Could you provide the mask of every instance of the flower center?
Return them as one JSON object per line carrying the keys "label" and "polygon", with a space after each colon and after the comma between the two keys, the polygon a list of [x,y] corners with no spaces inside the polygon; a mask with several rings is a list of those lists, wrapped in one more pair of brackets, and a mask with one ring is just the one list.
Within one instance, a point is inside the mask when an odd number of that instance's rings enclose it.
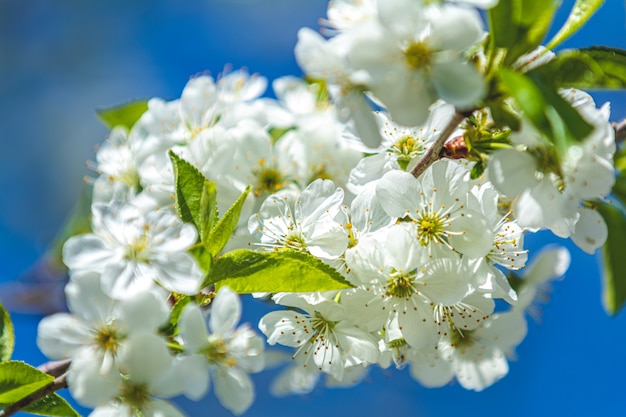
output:
{"label": "flower center", "polygon": [[121,343],[127,336],[117,328],[115,326],[112,322],[97,329],[94,337],[94,341],[98,349],[105,352],[110,352],[115,355]]}
{"label": "flower center", "polygon": [[284,238],[284,246],[287,248],[293,249],[301,251],[306,250],[306,246],[304,236],[299,232],[294,231],[287,234]]}
{"label": "flower center", "polygon": [[403,170],[406,170],[408,165],[411,161],[413,159],[421,154],[423,150],[422,144],[420,143],[419,139],[412,135],[406,135],[401,138],[395,143],[391,146],[391,152],[395,153],[398,157],[398,163]]}
{"label": "flower center", "polygon": [[127,379],[125,379],[122,384],[120,391],[120,400],[135,410],[140,412],[151,399],[150,393],[146,384],[135,383]]}
{"label": "flower center", "polygon": [[413,282],[414,274],[409,274],[403,273],[399,271],[393,271],[390,275],[387,281],[386,290],[386,295],[390,297],[402,298],[407,299],[417,292],[414,287]]}
{"label": "flower center", "polygon": [[133,241],[126,249],[126,259],[128,260],[142,262],[147,262],[149,258],[147,251],[148,245],[148,239],[146,234],[144,233],[141,237]]}
{"label": "flower center", "polygon": [[284,186],[285,179],[280,171],[272,167],[267,167],[264,159],[259,160],[260,169],[256,169],[254,173],[257,179],[256,184],[255,182],[253,192],[256,197],[272,194],[277,191],[281,190]]}
{"label": "flower center", "polygon": [[215,337],[209,337],[208,342],[204,347],[199,353],[203,354],[209,363],[216,365],[222,364],[226,364],[227,366],[231,366],[235,365],[235,358],[230,357],[228,349],[226,343],[223,339]]}
{"label": "flower center", "polygon": [[430,48],[425,44],[421,42],[416,42],[409,45],[405,52],[405,59],[407,63],[411,68],[416,69],[424,69],[430,67],[432,60],[432,52]]}
{"label": "flower center", "polygon": [[436,213],[429,212],[431,213],[424,213],[417,221],[417,231],[419,243],[423,246],[427,246],[432,241],[442,242],[445,236],[444,229],[444,220]]}

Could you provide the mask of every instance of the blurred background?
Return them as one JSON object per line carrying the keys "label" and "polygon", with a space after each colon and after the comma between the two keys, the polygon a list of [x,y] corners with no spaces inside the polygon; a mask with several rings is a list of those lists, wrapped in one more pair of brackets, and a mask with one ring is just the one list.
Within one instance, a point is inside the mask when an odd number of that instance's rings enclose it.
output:
{"label": "blurred background", "polygon": [[[178,98],[189,77],[202,72],[215,76],[227,66],[246,67],[271,79],[284,75],[301,75],[292,54],[298,28],[306,26],[318,29],[318,19],[325,16],[326,1],[318,0],[49,0],[0,0],[0,249],[0,283],[8,283],[25,274],[39,276],[32,267],[46,251],[78,197],[84,176],[89,174],[84,161],[95,159],[93,149],[108,133],[95,117],[95,109],[113,106],[129,100],[153,97]],[[346,417],[389,413],[422,416],[480,415],[487,416],[562,416],[626,415],[626,401],[623,396],[626,367],[626,312],[612,318],[606,315],[601,304],[601,283],[598,258],[586,255],[566,242],[574,260],[564,281],[555,283],[550,302],[544,306],[541,323],[530,322],[529,334],[517,351],[519,359],[511,363],[509,376],[482,393],[467,392],[456,384],[436,390],[422,388],[410,378],[408,371],[371,371],[365,382],[351,390],[319,388],[304,397],[271,398],[267,387],[275,371],[255,376],[257,400],[245,416],[340,415]],[[626,48],[625,3],[609,0],[584,29],[565,43],[563,48],[602,45]],[[36,327],[41,315],[16,310],[11,313],[16,329],[16,349],[13,358],[37,365],[47,361],[35,347]],[[227,415],[211,392],[202,403],[181,400],[177,403],[191,415]],[[598,105],[611,100],[613,121],[626,118],[626,92],[605,92],[594,94]],[[263,307],[246,298],[246,318],[255,326]],[[528,237],[527,244],[533,257],[533,249],[554,239],[546,233]],[[554,26],[564,21],[574,0],[566,0]],[[43,311],[54,305],[54,291],[38,301]],[[3,287],[5,302],[16,308]]]}

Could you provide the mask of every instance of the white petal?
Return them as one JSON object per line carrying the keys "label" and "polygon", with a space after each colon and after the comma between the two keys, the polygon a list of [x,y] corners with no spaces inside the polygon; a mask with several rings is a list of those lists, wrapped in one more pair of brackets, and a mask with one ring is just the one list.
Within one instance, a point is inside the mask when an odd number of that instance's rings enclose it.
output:
{"label": "white petal", "polygon": [[170,403],[163,400],[157,399],[153,399],[148,407],[144,408],[143,412],[143,416],[148,417],[185,417],[185,414],[184,414]]}
{"label": "white petal", "polygon": [[102,238],[94,234],[86,234],[73,237],[67,240],[63,247],[63,261],[68,268],[72,270],[87,270],[100,271],[111,262],[115,262],[118,257],[116,251],[108,246]]}
{"label": "white petal", "polygon": [[219,368],[215,374],[215,393],[222,405],[238,416],[248,409],[254,400],[254,393],[252,383],[248,375],[244,372],[234,367],[229,368]]}
{"label": "white petal", "polygon": [[461,110],[471,108],[486,95],[486,82],[482,74],[472,64],[465,62],[459,57],[454,57],[446,57],[445,62],[437,62],[434,66],[432,76],[432,81],[439,97],[454,105]]}
{"label": "white petal", "polygon": [[364,331],[352,325],[348,324],[343,320],[335,325],[334,332],[341,350],[345,352],[344,359],[347,363],[346,365],[349,366],[364,363],[376,363],[380,356],[380,352],[378,348],[378,344],[371,334]]}
{"label": "white petal", "polygon": [[192,303],[186,306],[181,316],[179,323],[179,330],[182,337],[183,337],[185,350],[192,353],[196,353],[200,349],[206,345],[208,341],[208,336],[206,324],[202,312],[198,306]]}
{"label": "white petal", "polygon": [[199,355],[194,355],[185,357],[178,357],[174,364],[176,379],[177,383],[182,384],[182,393],[188,398],[198,402],[209,390],[210,380],[209,365],[205,358]]}
{"label": "white petal", "polygon": [[595,210],[584,207],[579,208],[580,217],[575,225],[574,233],[570,236],[576,245],[588,254],[594,254],[596,250],[604,244],[608,236],[608,228],[602,216]]}
{"label": "white petal", "polygon": [[569,251],[563,247],[548,247],[541,251],[535,259],[529,266],[524,274],[525,280],[536,285],[543,283],[551,279],[560,277],[565,274],[570,265],[571,257]]}
{"label": "white petal", "polygon": [[105,403],[114,398],[118,395],[118,386],[122,382],[120,374],[115,370],[107,374],[101,374],[101,357],[97,355],[90,349],[84,349],[79,355],[74,358],[70,366],[68,376],[68,386],[72,397],[81,404],[86,406],[93,407],[99,404]]}
{"label": "white petal", "polygon": [[165,299],[154,291],[149,291],[120,302],[119,307],[120,316],[130,332],[145,331],[155,330],[166,322],[169,315],[169,307]]}
{"label": "white petal", "polygon": [[407,215],[411,216],[415,216],[415,210],[419,208],[419,195],[422,190],[419,182],[412,174],[402,171],[390,171],[384,175],[382,179],[376,184],[376,196],[384,210],[391,216],[401,218]]}
{"label": "white petal", "polygon": [[60,313],[45,317],[40,321],[37,336],[37,345],[42,352],[48,357],[52,359],[59,359],[70,358],[76,355],[83,349],[90,345],[91,341],[91,328],[83,321],[69,314]]}
{"label": "white petal", "polygon": [[215,298],[211,306],[211,312],[209,326],[213,334],[222,336],[230,334],[240,320],[241,314],[241,303],[237,294],[235,293],[227,287],[222,287]]}
{"label": "white petal", "polygon": [[145,332],[139,333],[131,334],[123,346],[120,353],[120,360],[124,364],[124,368],[133,382],[144,383],[150,386],[157,380],[171,369],[172,365],[172,358],[169,353],[165,340],[155,334]]}

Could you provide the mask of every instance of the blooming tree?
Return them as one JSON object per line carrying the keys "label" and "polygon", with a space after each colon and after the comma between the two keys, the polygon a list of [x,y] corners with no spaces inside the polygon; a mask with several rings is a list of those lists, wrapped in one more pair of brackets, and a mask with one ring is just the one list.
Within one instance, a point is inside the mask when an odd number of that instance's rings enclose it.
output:
{"label": "blooming tree", "polygon": [[[177,100],[150,99],[99,112],[112,133],[96,153],[89,232],[72,235],[65,243],[62,256],[70,278],[65,290],[69,311],[44,318],[39,325],[38,346],[53,361],[37,369],[11,359],[13,336],[7,312],[0,310],[0,417],[23,410],[45,415],[77,415],[54,391],[67,387],[77,403],[93,408],[92,416],[183,416],[167,399],[180,394],[197,401],[212,390],[222,406],[239,415],[255,402],[250,374],[264,369],[266,352],[280,344],[288,363],[271,388],[276,395],[310,392],[321,381],[332,387],[357,384],[371,367],[409,367],[413,379],[427,387],[440,387],[454,380],[467,390],[482,391],[508,374],[508,360],[527,333],[526,321],[545,283],[566,273],[570,259],[567,250],[553,247],[532,255],[524,248],[524,235],[544,229],[570,240],[590,255],[603,248],[607,284],[606,308],[616,314],[626,299],[624,265],[619,253],[624,244],[626,189],[622,175],[624,124],[611,124],[608,103],[598,107],[584,89],[626,88],[626,51],[600,47],[552,52],[602,5],[602,0],[578,0],[564,26],[544,47],[543,42],[559,2],[532,1],[332,0],[322,34],[306,28],[299,31],[295,55],[307,76],[278,78],[272,84],[277,100],[262,98],[268,80],[240,69],[216,78],[204,75],[191,79]],[[239,322],[242,307],[237,294],[252,294],[272,303],[276,309],[260,318],[257,329]]]}

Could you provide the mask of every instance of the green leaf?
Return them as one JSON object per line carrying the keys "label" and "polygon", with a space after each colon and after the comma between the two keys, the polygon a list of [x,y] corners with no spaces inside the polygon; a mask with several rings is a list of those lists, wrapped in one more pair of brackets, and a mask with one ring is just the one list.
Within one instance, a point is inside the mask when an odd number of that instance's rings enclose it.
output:
{"label": "green leaf", "polygon": [[353,287],[348,281],[334,269],[313,256],[306,253],[288,250],[273,252],[259,252],[241,249],[226,253],[217,260],[210,272],[206,285],[214,284],[218,287],[227,286],[237,293],[272,292],[308,292],[336,290]]}
{"label": "green leaf", "polygon": [[233,234],[239,220],[243,206],[252,187],[248,186],[210,232],[208,238],[203,242],[208,251],[215,257],[219,254]]}
{"label": "green leaf", "polygon": [[541,43],[550,27],[555,13],[559,6],[560,2],[555,0],[510,0],[506,1],[499,1],[497,5],[488,11],[488,18],[490,30],[490,59],[501,51],[507,51],[504,60],[504,64],[511,64],[519,57],[534,50]]}
{"label": "green leaf", "polygon": [[216,188],[214,183],[207,180],[201,172],[194,166],[170,151],[169,155],[172,162],[175,176],[176,196],[176,204],[178,213],[183,222],[192,223],[196,226],[201,239],[206,236],[217,216],[216,195]]}
{"label": "green leaf", "polygon": [[174,336],[178,334],[178,324],[182,313],[184,309],[191,301],[193,297],[187,296],[183,296],[177,300],[171,310],[169,319],[167,323],[160,329],[161,333],[167,336]]}
{"label": "green leaf", "polygon": [[626,300],[626,258],[624,255],[624,248],[626,248],[626,235],[623,230],[626,230],[626,219],[621,211],[613,205],[606,203],[600,203],[597,209],[604,219],[607,225],[609,234],[606,242],[603,247],[602,251],[604,264],[603,273],[604,288],[603,299],[604,306],[608,313],[613,315],[617,314],[624,304]]}
{"label": "green leaf", "polygon": [[193,256],[198,263],[203,272],[206,274],[210,271],[213,263],[213,255],[209,251],[202,243],[198,243],[189,249],[189,253]]}
{"label": "green leaf", "polygon": [[546,49],[553,49],[581,28],[589,19],[603,4],[605,0],[577,0],[573,7],[567,20],[557,33],[549,42]]}
{"label": "green leaf", "polygon": [[626,51],[621,49],[602,47],[593,47],[579,50],[567,50],[557,54],[555,58],[529,72],[529,76],[538,77],[547,83],[557,88],[600,89],[621,89],[626,88]]}
{"label": "green leaf", "polygon": [[21,361],[9,361],[0,363],[0,405],[5,407],[16,402],[30,394],[40,389],[54,381],[54,377],[43,372]]}
{"label": "green leaf", "polygon": [[22,411],[37,415],[56,417],[80,417],[80,415],[68,404],[66,400],[56,393],[53,393],[46,396],[40,400],[24,408]]}
{"label": "green leaf", "polygon": [[499,76],[502,83],[501,87],[511,95],[535,128],[555,144],[557,148],[563,150],[569,142],[579,142],[586,138],[592,131],[593,127],[587,123],[577,111],[551,87],[544,84],[538,79],[503,68],[499,71]]}
{"label": "green leaf", "polygon": [[105,109],[97,110],[97,116],[107,127],[111,129],[116,126],[125,126],[129,131],[139,118],[145,113],[148,108],[147,100],[139,100],[137,101],[133,101],[117,106]]}
{"label": "green leaf", "polygon": [[14,332],[12,323],[10,317],[8,313],[0,303],[0,362],[4,362],[9,360],[12,354],[14,347]]}
{"label": "green leaf", "polygon": [[550,120],[546,114],[546,110],[548,105],[542,92],[533,82],[530,78],[524,75],[510,70],[502,69],[499,74],[503,87],[515,100],[526,116],[539,131],[550,137],[552,134],[552,129]]}
{"label": "green leaf", "polygon": [[200,203],[200,219],[201,223],[200,227],[201,233],[201,241],[205,242],[209,239],[209,235],[212,231],[218,220],[218,216],[217,193],[216,186],[213,182],[206,180],[202,188]]}

